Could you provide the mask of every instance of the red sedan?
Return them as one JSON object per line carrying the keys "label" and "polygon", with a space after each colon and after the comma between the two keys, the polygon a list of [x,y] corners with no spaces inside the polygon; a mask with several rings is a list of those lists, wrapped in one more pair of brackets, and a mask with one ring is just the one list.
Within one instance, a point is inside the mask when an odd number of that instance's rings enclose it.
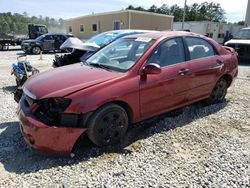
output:
{"label": "red sedan", "polygon": [[24,93],[20,102],[18,112],[22,134],[30,147],[41,152],[65,155],[70,153],[77,139],[86,132],[89,138],[95,145],[102,146],[117,143],[123,138],[129,125],[178,108],[203,100],[210,104],[221,102],[225,97],[228,88],[237,75],[238,69],[238,64],[235,51],[228,47],[223,47],[213,40],[196,34],[185,32],[157,32],[153,33],[130,36],[121,39],[112,43],[96,53],[85,62],[63,67],[39,74],[33,77],[26,82],[23,88]]}

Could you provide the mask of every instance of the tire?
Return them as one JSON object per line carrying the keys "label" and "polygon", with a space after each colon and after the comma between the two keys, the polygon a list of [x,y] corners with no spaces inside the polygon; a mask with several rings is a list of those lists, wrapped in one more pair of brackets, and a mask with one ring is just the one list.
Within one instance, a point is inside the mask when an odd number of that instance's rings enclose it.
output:
{"label": "tire", "polygon": [[227,82],[224,78],[220,78],[217,82],[209,98],[205,101],[207,105],[219,103],[224,101],[225,97],[227,93],[228,86]]}
{"label": "tire", "polygon": [[31,51],[32,53],[36,55],[40,54],[41,50],[42,49],[38,46],[36,46],[32,48]]}
{"label": "tire", "polygon": [[127,113],[121,106],[114,104],[109,104],[102,107],[96,111],[94,113],[91,117],[88,123],[88,127],[87,134],[89,138],[92,142],[98,146],[102,146],[111,145],[119,143],[124,136],[127,130],[128,126],[128,117]]}
{"label": "tire", "polygon": [[0,44],[0,51],[2,51],[4,47],[3,44]]}

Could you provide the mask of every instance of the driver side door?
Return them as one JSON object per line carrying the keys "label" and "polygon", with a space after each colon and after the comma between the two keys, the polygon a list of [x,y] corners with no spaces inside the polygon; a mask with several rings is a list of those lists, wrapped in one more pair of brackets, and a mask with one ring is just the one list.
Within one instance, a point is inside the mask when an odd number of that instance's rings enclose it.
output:
{"label": "driver side door", "polygon": [[140,81],[140,100],[141,118],[145,119],[182,106],[187,102],[187,93],[190,88],[189,82],[191,78],[189,71],[189,67],[187,63],[186,64],[186,59],[183,41],[182,37],[178,37],[167,40],[163,42],[158,46],[147,60],[147,64],[152,63],[159,64],[162,70],[160,74],[142,75]]}

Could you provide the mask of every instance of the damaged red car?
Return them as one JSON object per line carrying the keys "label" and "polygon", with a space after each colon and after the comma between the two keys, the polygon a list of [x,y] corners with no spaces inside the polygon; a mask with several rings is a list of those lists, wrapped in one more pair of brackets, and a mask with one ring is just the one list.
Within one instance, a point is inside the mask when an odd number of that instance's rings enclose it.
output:
{"label": "damaged red car", "polygon": [[29,79],[23,87],[24,93],[20,101],[18,111],[21,131],[27,144],[33,149],[45,153],[68,155],[79,137],[86,133],[91,141],[98,146],[102,146],[117,143],[123,138],[129,125],[178,108],[203,100],[211,104],[223,101],[228,88],[237,75],[238,65],[236,54],[232,48],[222,46],[210,38],[187,32],[156,32],[145,34],[129,36],[118,40],[100,50],[84,62],[63,67],[36,75]]}

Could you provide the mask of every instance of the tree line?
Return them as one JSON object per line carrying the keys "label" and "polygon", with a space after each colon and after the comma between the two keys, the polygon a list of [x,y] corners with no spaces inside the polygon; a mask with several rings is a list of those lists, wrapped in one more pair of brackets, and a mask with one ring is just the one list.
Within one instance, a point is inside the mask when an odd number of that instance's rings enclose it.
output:
{"label": "tree line", "polygon": [[[185,17],[185,21],[205,21],[222,22],[226,23],[226,19],[225,15],[226,13],[219,3],[209,2],[211,3],[205,2],[199,4],[198,3],[194,3],[185,7],[186,16]],[[140,6],[136,7],[130,5],[125,9],[134,10],[144,11],[162,14],[170,15],[174,16],[174,21],[177,22],[182,21],[184,9],[179,7],[177,4],[170,6],[166,5],[168,4],[163,4],[162,6],[158,7],[156,5],[152,5],[149,9],[146,9]],[[239,21],[241,22],[233,23],[234,24],[244,25],[244,21]]]}
{"label": "tree line", "polygon": [[23,14],[7,12],[8,13],[0,13],[0,33],[8,33],[23,34],[27,34],[28,32],[28,25],[29,23],[38,24],[42,24],[47,26],[50,32],[52,32],[64,30],[64,20],[60,18],[58,20],[53,18],[40,16],[39,17],[33,16],[28,16],[28,15],[25,11]]}

